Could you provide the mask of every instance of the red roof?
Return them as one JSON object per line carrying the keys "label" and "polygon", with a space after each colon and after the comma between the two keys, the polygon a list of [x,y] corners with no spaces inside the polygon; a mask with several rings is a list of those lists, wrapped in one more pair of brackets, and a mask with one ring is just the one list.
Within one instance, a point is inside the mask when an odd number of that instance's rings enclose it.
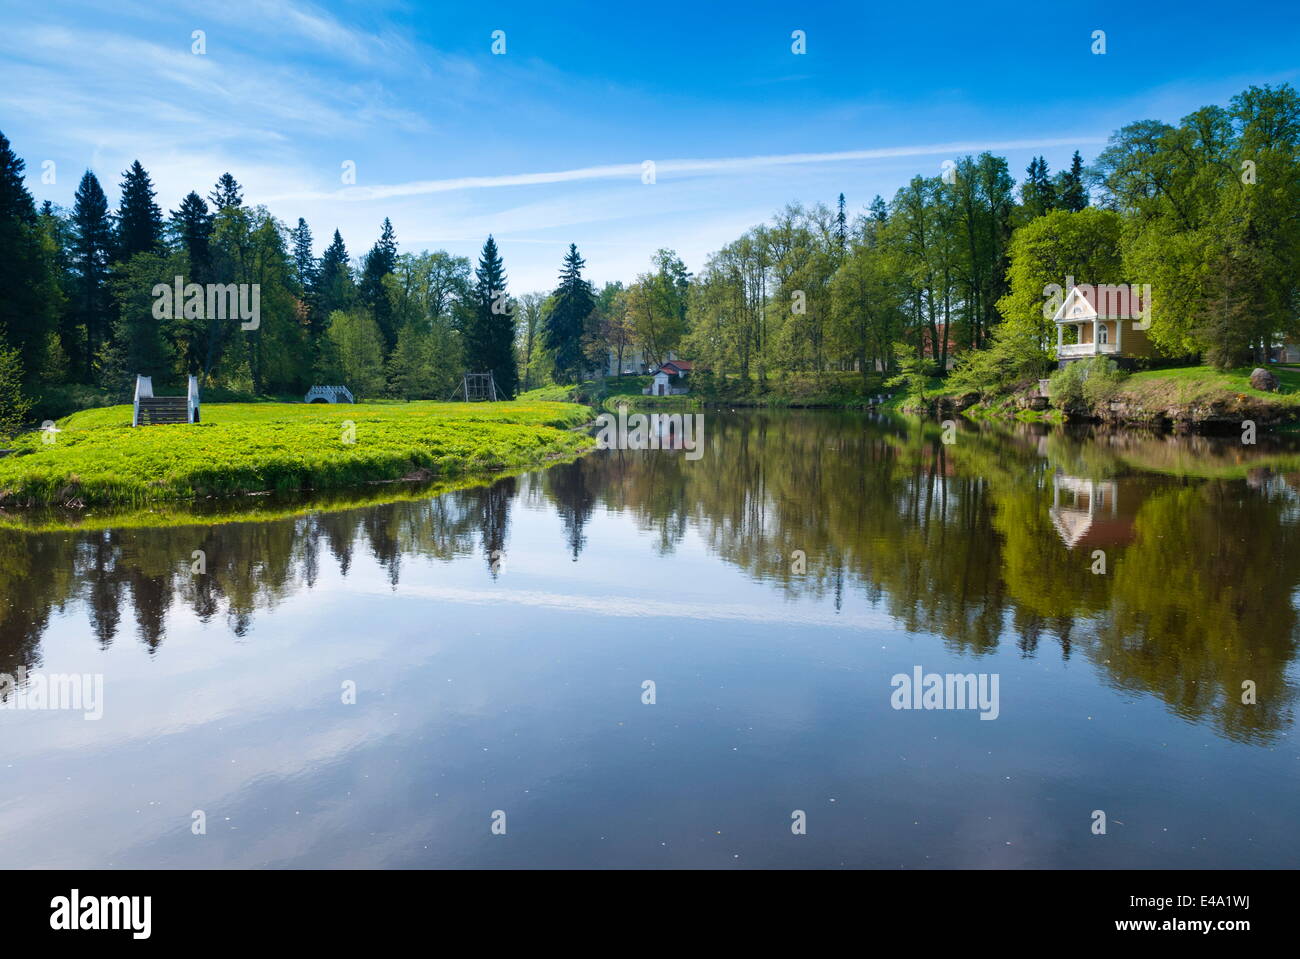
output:
{"label": "red roof", "polygon": [[1100,319],[1127,319],[1141,317],[1143,313],[1143,305],[1139,289],[1126,284],[1119,285],[1082,285],[1075,287],[1081,295],[1097,313]]}
{"label": "red roof", "polygon": [[693,369],[693,361],[679,360],[674,360],[663,363],[659,369],[669,372],[691,372]]}

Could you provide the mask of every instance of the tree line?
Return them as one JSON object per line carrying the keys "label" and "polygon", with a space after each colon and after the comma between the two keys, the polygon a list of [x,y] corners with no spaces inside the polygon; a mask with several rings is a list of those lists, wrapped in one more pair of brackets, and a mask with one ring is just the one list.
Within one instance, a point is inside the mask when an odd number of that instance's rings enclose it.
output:
{"label": "tree line", "polygon": [[[1054,174],[1035,156],[1017,185],[1006,159],[987,153],[959,158],[850,214],[843,193],[833,206],[792,204],[711,255],[694,276],[674,251],[661,248],[634,282],[596,285],[584,276],[585,260],[571,243],[554,290],[511,297],[502,253],[489,236],[476,263],[443,251],[400,254],[388,219],[368,252],[354,263],[338,230],[319,259],[306,221],[289,228],[261,206],[247,205],[235,177],[224,173],[206,198],[193,191],[165,216],[147,172],[137,160],[124,172],[115,209],[92,171],[86,171],[67,212],[46,201],[38,211],[23,182],[24,163],[0,136],[0,410],[22,409],[22,392],[125,391],[138,371],[172,382],[198,374],[207,387],[263,395],[297,394],[314,383],[344,383],[361,396],[448,397],[464,371],[493,373],[501,395],[628,368],[634,355],[651,366],[673,355],[692,357],[713,376],[766,387],[774,376],[855,372],[868,384],[919,359],[941,374],[955,358],[957,378],[982,387],[1042,373],[1052,361],[1056,334],[1044,306],[1048,283],[1151,284],[1151,340],[1168,355],[1200,355],[1223,368],[1262,359],[1269,348],[1300,330],[1300,96],[1286,85],[1248,88],[1224,106],[1202,107],[1174,125],[1148,119],[1122,127],[1088,168],[1076,151],[1068,168]],[[195,283],[258,283],[262,317],[255,331],[203,316],[154,317],[151,290],[179,275]]]}
{"label": "tree line", "polygon": [[[147,170],[137,160],[124,172],[115,207],[92,170],[82,176],[69,211],[46,201],[38,210],[23,181],[24,162],[0,133],[0,354],[0,410],[9,410],[1,434],[34,397],[55,397],[74,406],[83,398],[119,398],[131,389],[136,373],[154,376],[156,388],[176,388],[193,374],[209,389],[252,395],[298,395],[314,384],[346,384],[358,395],[448,398],[464,369],[494,372],[499,391],[509,398],[518,391],[515,306],[506,296],[507,274],[495,240],[488,236],[476,265],[443,251],[400,254],[391,221],[384,219],[377,239],[364,256],[353,260],[337,228],[320,258],[314,255],[312,230],[303,218],[290,228],[263,207],[245,203],[242,187],[230,173],[223,174],[206,197],[193,190],[165,215]],[[186,284],[257,285],[260,315],[242,328],[237,318],[209,315],[201,295],[159,313],[156,289],[172,287],[177,276]]]}

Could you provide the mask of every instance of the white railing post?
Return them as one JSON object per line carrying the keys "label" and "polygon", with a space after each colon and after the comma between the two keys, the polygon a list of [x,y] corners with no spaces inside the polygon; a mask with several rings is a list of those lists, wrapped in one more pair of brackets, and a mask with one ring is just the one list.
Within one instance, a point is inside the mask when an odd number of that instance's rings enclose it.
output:
{"label": "white railing post", "polygon": [[151,377],[137,375],[137,378],[133,403],[133,419],[132,426],[135,427],[139,425],[139,416],[140,400],[143,398],[150,398],[153,396],[151,383]]}

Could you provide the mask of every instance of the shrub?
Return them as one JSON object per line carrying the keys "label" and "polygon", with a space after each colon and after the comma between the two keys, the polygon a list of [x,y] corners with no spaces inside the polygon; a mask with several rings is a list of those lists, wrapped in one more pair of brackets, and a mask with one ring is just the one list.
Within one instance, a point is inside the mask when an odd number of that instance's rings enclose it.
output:
{"label": "shrub", "polygon": [[920,356],[914,348],[904,343],[897,343],[893,345],[898,360],[898,373],[884,382],[887,387],[902,387],[905,395],[909,398],[924,401],[927,382],[933,374],[933,364],[926,357]]}
{"label": "shrub", "polygon": [[1102,356],[1097,356],[1082,362],[1089,365],[1084,372],[1083,393],[1085,400],[1094,407],[1110,400],[1116,395],[1126,375],[1113,360]]}
{"label": "shrub", "polygon": [[1085,405],[1096,406],[1111,399],[1115,395],[1126,376],[1109,357],[1095,356],[1090,358],[1073,362],[1053,373],[1049,380],[1049,396],[1056,407],[1061,408]]}
{"label": "shrub", "polygon": [[1059,408],[1081,405],[1083,401],[1083,361],[1075,361],[1052,373],[1049,379],[1048,393],[1053,405]]}
{"label": "shrub", "polygon": [[1023,380],[1040,378],[1046,371],[1049,360],[1033,341],[1010,330],[1003,326],[995,331],[987,348],[968,350],[960,356],[948,380],[950,390],[961,392],[973,391],[985,394],[994,393]]}

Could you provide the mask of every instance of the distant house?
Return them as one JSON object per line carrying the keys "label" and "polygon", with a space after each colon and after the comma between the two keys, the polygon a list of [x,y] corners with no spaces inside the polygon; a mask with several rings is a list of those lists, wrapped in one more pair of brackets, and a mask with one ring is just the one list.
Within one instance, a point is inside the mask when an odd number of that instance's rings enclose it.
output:
{"label": "distant house", "polygon": [[[620,357],[617,350],[609,350],[605,367],[601,374],[610,376],[625,375],[643,375],[653,371],[654,367],[645,351],[633,348],[625,348],[622,353],[620,367]],[[665,356],[665,360],[671,360],[675,358],[675,354],[670,350]]]}
{"label": "distant house", "polygon": [[[922,357],[937,363],[942,352],[946,357],[945,369],[950,370],[954,367],[956,360],[956,344],[951,338],[947,323],[939,320],[935,325],[936,340],[932,337],[930,328],[928,324],[922,326],[921,330],[922,348],[921,353]],[[881,367],[878,360],[876,366]]]}
{"label": "distant house", "polygon": [[689,376],[693,369],[693,362],[684,360],[670,360],[660,365],[654,372],[651,385],[641,391],[646,395],[664,396],[669,395],[683,395],[689,393]]}
{"label": "distant house", "polygon": [[[1147,333],[1150,303],[1143,301],[1137,287],[1126,285],[1078,285],[1071,288],[1053,318],[1058,330],[1057,358],[1062,367],[1075,360],[1097,355],[1113,357],[1121,366],[1130,365],[1135,358],[1155,356],[1155,348]],[[1068,326],[1075,331],[1074,343],[1065,343],[1065,335]]]}

